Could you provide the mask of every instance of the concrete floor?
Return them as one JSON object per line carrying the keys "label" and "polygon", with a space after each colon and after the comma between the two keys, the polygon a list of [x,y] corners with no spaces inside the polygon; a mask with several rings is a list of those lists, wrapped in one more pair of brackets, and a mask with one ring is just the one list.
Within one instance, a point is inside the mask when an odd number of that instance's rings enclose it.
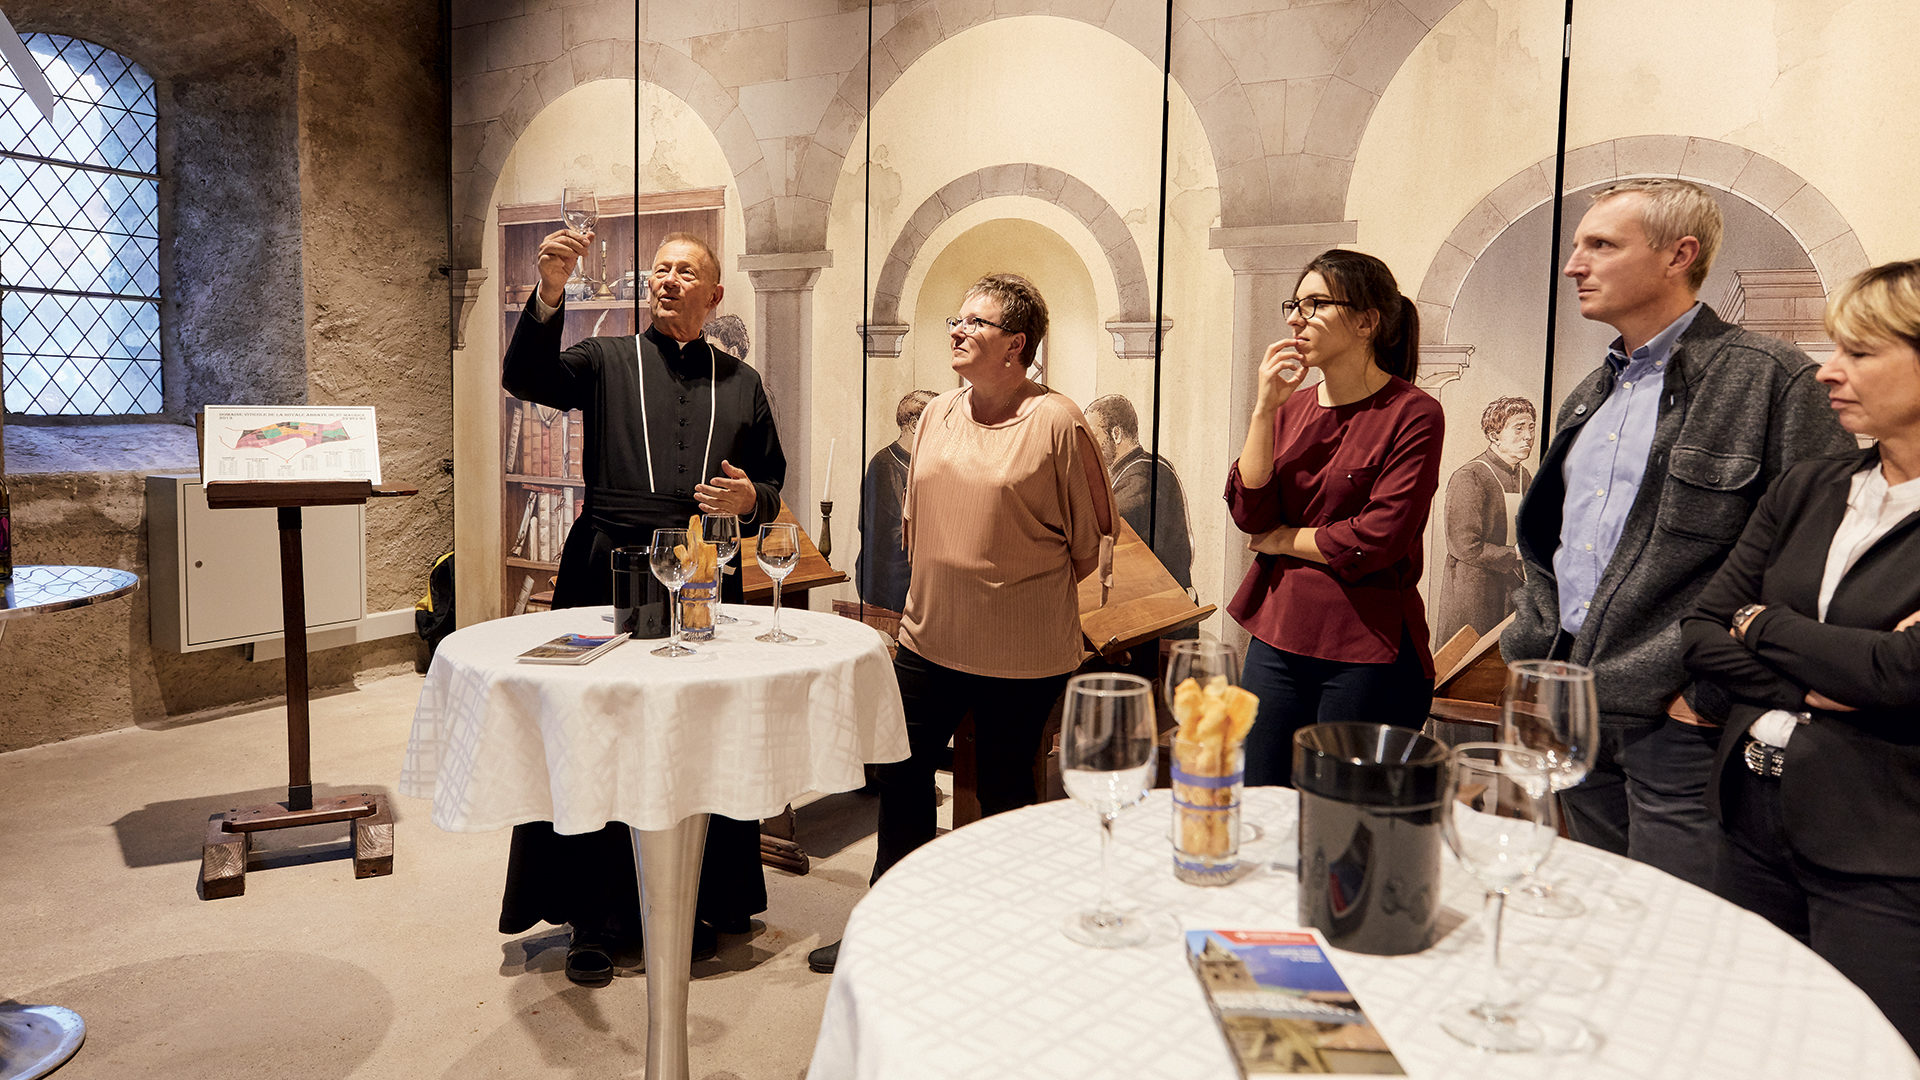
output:
{"label": "concrete floor", "polygon": [[[320,1078],[639,1077],[644,1073],[646,979],[621,979],[599,991],[574,987],[563,976],[565,932],[545,926],[509,939],[494,929],[509,833],[450,834],[433,827],[426,803],[393,794],[420,679],[406,674],[315,699],[311,710],[317,795],[376,789],[391,796],[397,819],[395,869],[390,877],[355,880],[342,825],[264,834],[242,897],[202,902],[196,891],[205,821],[215,811],[285,798],[285,711],[273,707],[102,734],[0,755],[0,999],[65,1006],[87,1021],[86,1043],[58,1078]],[[830,980],[806,970],[806,952],[837,937],[871,870],[875,805],[868,797],[848,794],[817,798],[800,806],[800,841],[815,859],[806,877],[768,869],[770,908],[753,934],[723,937],[719,958],[694,965],[690,1012],[692,1076],[714,1080],[804,1077]]]}

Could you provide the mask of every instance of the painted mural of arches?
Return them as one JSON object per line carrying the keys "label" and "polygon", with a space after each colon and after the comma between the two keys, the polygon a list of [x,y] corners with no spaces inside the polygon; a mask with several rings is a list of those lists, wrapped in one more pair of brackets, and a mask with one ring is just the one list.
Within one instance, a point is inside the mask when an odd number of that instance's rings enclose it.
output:
{"label": "painted mural of arches", "polygon": [[1010,196],[1029,196],[1063,207],[1085,225],[1105,255],[1119,299],[1120,311],[1114,322],[1145,323],[1151,319],[1151,297],[1141,252],[1120,215],[1102,195],[1084,182],[1056,168],[1033,163],[1012,163],[975,170],[948,183],[929,196],[906,222],[884,262],[875,285],[874,316],[875,324],[901,324],[900,303],[908,274],[924,245],[941,224],[965,207],[984,200]]}
{"label": "painted mural of arches", "polygon": [[[1670,176],[1732,193],[1762,210],[1779,223],[1805,250],[1827,289],[1870,264],[1857,234],[1826,196],[1792,170],[1752,150],[1715,140],[1677,135],[1648,135],[1611,140],[1568,151],[1564,187],[1569,192],[1627,177]],[[1498,236],[1509,226],[1550,199],[1554,161],[1550,156],[1517,174],[1489,193],[1461,220],[1429,264],[1416,297],[1421,309],[1423,343],[1446,343],[1453,308],[1468,275]]]}
{"label": "painted mural of arches", "polygon": [[[1339,219],[1366,119],[1396,71],[1424,36],[1460,0],[1387,0],[1379,5],[1328,4],[1241,16],[1195,19],[1177,5],[1171,7],[1172,72],[1199,116],[1218,169],[1223,227]],[[1035,15],[1029,0],[929,0],[890,27],[841,81],[813,135],[797,150],[789,176],[777,176],[736,96],[694,58],[657,42],[583,40],[533,68],[496,115],[458,135],[455,151],[453,264],[478,266],[488,202],[506,155],[534,114],[573,87],[595,79],[641,77],[682,98],[708,124],[726,153],[739,187],[747,253],[822,250],[837,176],[867,110],[869,65],[876,99],[929,48],[958,33],[999,19]],[[1082,22],[1114,35],[1157,65],[1167,44],[1167,6],[1097,3],[1052,5],[1048,15]],[[1276,113],[1290,117],[1282,126],[1271,122]],[[1308,52],[1314,69],[1298,66]]]}
{"label": "painted mural of arches", "polygon": [[768,205],[774,198],[770,171],[753,128],[733,95],[694,59],[653,42],[641,42],[633,51],[631,64],[605,41],[587,41],[566,50],[537,68],[498,115],[485,122],[477,136],[481,143],[470,170],[454,173],[454,266],[479,267],[487,217],[500,173],[511,151],[536,115],[576,87],[604,79],[631,79],[635,73],[683,101],[708,126],[725,155],[736,182],[743,208]]}
{"label": "painted mural of arches", "polygon": [[[1193,19],[1178,5],[1055,3],[1048,15],[1085,22],[1121,39],[1158,66],[1167,47],[1167,12],[1171,10],[1171,75],[1193,103],[1213,151],[1220,178],[1223,227],[1337,219],[1344,206],[1352,165],[1369,115],[1395,73],[1429,31],[1460,0],[1389,0],[1377,5],[1321,5],[1228,18]],[[962,31],[1000,19],[1036,14],[1029,0],[929,0],[880,36],[863,62],[846,75],[813,141],[837,162],[843,160],[867,108],[869,67],[876,101],[926,50]],[[1261,113],[1292,112],[1290,94],[1312,101],[1291,133],[1262,122]],[[1302,42],[1317,41],[1325,71],[1298,71]],[[831,201],[832,179],[812,170],[822,178],[796,195],[823,204]]]}

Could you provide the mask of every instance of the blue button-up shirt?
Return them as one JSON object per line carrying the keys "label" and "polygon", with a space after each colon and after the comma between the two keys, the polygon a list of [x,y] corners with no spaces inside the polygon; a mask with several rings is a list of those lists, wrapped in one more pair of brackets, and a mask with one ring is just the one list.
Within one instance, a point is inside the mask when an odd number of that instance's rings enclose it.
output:
{"label": "blue button-up shirt", "polygon": [[1581,429],[1563,463],[1565,490],[1560,544],[1552,559],[1557,580],[1561,627],[1570,635],[1580,632],[1602,576],[1619,543],[1623,527],[1643,479],[1655,435],[1667,361],[1672,348],[1702,308],[1698,303],[1631,355],[1624,352],[1622,339],[1616,338],[1605,360],[1615,373],[1616,386]]}

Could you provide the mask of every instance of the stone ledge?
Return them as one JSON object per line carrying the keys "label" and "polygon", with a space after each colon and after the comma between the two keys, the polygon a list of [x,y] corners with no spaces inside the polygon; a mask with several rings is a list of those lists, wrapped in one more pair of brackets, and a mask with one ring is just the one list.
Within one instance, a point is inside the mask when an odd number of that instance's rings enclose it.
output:
{"label": "stone ledge", "polygon": [[136,472],[197,472],[199,467],[196,438],[193,426],[167,423],[86,424],[48,426],[15,422],[4,426],[6,475],[13,476],[36,474]]}

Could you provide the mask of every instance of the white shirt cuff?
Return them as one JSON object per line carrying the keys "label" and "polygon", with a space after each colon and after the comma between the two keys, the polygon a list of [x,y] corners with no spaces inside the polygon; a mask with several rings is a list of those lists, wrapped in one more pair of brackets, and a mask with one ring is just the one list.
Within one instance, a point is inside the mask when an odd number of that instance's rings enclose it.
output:
{"label": "white shirt cuff", "polygon": [[1799,723],[1798,714],[1784,710],[1768,710],[1755,720],[1748,730],[1748,734],[1758,741],[1780,748],[1786,747]]}
{"label": "white shirt cuff", "polygon": [[548,321],[559,308],[555,306],[550,306],[544,303],[539,294],[537,285],[531,297],[531,311],[536,321],[543,324]]}

